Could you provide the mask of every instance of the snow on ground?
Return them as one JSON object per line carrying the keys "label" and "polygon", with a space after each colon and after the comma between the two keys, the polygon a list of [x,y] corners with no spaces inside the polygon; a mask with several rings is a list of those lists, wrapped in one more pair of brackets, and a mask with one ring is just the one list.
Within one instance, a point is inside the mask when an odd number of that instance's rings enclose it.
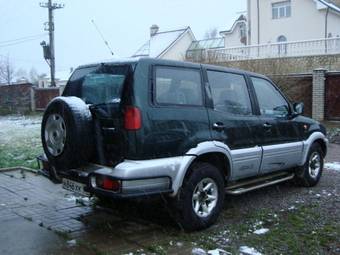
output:
{"label": "snow on ground", "polygon": [[193,248],[192,251],[192,255],[231,255],[231,253],[223,250],[222,249],[218,249],[210,250],[206,252],[204,249],[200,248]]}
{"label": "snow on ground", "polygon": [[254,248],[246,246],[241,246],[240,249],[240,253],[244,255],[261,255],[263,254],[259,252]]}
{"label": "snow on ground", "polygon": [[210,250],[208,251],[208,255],[230,255],[232,254],[221,249],[216,249],[214,250]]}
{"label": "snow on ground", "polygon": [[329,169],[337,171],[340,171],[340,162],[327,162],[329,163],[325,163],[324,167],[325,169]]}
{"label": "snow on ground", "polygon": [[18,116],[13,115],[9,116],[0,116],[0,144],[6,144],[10,143],[15,142],[15,143],[22,142],[29,137],[32,138],[32,137],[40,139],[41,116]]}
{"label": "snow on ground", "polygon": [[260,228],[262,229],[258,229],[253,232],[254,234],[261,235],[266,233],[270,230],[267,228]]}

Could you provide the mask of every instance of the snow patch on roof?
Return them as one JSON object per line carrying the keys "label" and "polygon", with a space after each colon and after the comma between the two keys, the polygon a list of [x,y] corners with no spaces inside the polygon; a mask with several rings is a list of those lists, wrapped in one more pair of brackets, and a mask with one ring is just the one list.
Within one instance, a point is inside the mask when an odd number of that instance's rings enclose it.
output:
{"label": "snow patch on roof", "polygon": [[171,31],[159,32],[152,36],[149,41],[142,45],[133,56],[134,57],[144,56],[153,57],[155,58],[158,57],[165,51],[178,39],[187,31],[191,28],[187,27],[184,29],[180,29]]}
{"label": "snow patch on roof", "polygon": [[[335,4],[331,2],[329,2],[325,0],[313,0],[316,1],[324,5],[324,6],[329,8],[334,11],[338,13],[340,13],[340,7]],[[318,9],[320,8],[318,5]]]}

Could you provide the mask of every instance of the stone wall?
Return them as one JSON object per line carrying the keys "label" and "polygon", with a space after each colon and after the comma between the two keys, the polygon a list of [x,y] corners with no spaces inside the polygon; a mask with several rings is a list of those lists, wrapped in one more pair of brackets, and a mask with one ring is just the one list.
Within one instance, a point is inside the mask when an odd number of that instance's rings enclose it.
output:
{"label": "stone wall", "polygon": [[0,86],[0,109],[5,112],[8,111],[8,112],[23,113],[28,112],[32,110],[31,100],[32,94],[32,84],[28,83],[26,84],[17,84],[2,86]]}
{"label": "stone wall", "polygon": [[277,58],[261,59],[245,60],[222,62],[217,62],[212,59],[206,62],[210,64],[226,66],[227,67],[241,69],[249,71],[268,75],[272,75],[298,73],[312,73],[316,69],[321,68],[325,69],[329,71],[340,71],[340,54],[333,55],[327,55],[311,56],[297,57]]}

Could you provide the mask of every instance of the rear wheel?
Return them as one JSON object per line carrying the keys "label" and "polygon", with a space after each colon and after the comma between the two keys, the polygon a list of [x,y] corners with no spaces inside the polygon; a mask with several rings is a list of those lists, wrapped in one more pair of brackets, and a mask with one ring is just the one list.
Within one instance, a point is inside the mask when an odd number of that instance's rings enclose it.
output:
{"label": "rear wheel", "polygon": [[208,163],[202,162],[194,164],[191,169],[190,175],[186,177],[182,187],[174,202],[176,213],[176,219],[182,228],[187,231],[192,231],[206,228],[213,224],[217,219],[223,206],[224,198],[224,181],[223,176],[219,170],[214,166]]}
{"label": "rear wheel", "polygon": [[323,152],[320,145],[318,143],[314,143],[311,147],[309,151],[307,159],[304,165],[300,167],[297,171],[295,178],[296,181],[299,185],[307,187],[311,187],[317,185],[321,177],[323,169],[324,163],[324,157]]}

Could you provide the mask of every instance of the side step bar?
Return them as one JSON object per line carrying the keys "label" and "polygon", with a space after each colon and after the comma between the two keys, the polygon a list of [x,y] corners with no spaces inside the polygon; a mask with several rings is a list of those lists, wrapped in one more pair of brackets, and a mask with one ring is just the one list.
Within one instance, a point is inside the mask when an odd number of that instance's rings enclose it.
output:
{"label": "side step bar", "polygon": [[234,195],[238,195],[254,190],[273,185],[286,181],[290,180],[294,178],[295,174],[294,174],[281,173],[273,175],[259,178],[235,184],[226,188],[225,191],[228,194]]}

